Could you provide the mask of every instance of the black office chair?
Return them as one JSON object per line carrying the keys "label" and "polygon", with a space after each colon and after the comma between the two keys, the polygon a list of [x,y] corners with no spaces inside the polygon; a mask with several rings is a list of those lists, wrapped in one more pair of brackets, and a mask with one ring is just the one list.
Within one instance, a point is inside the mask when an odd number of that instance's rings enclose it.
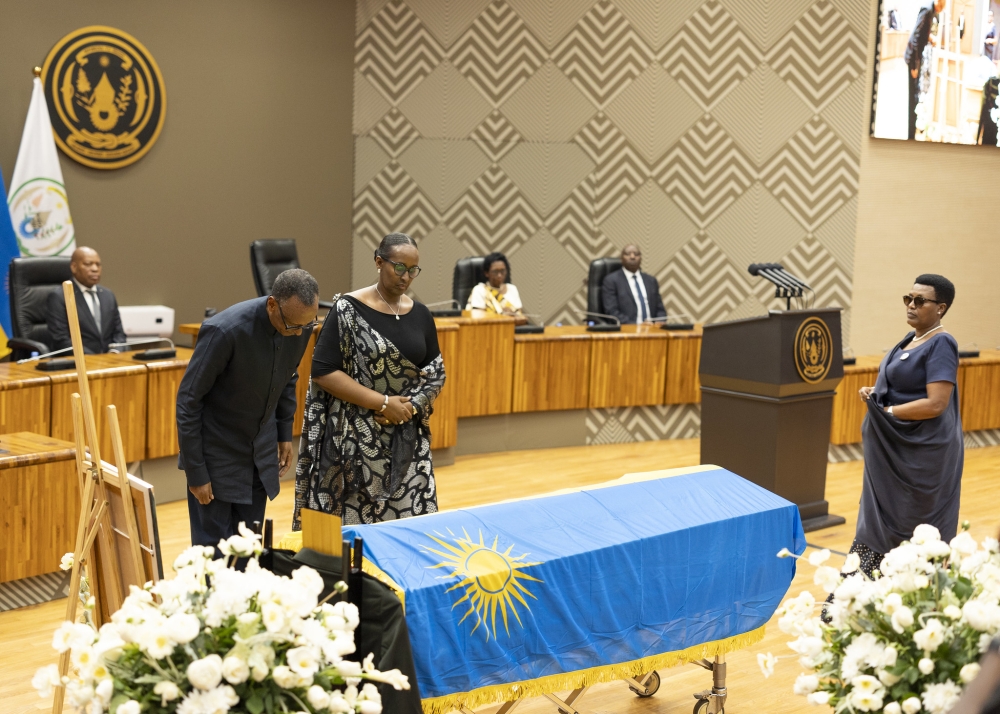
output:
{"label": "black office chair", "polygon": [[[465,309],[470,295],[474,287],[485,280],[484,263],[485,256],[472,256],[459,259],[456,263],[453,274],[453,299],[458,303],[459,309]],[[510,282],[510,275],[508,274],[505,282]]]}
{"label": "black office chair", "polygon": [[12,259],[9,266],[10,305],[13,331],[13,337],[8,340],[8,346],[13,352],[11,358],[15,360],[30,357],[31,353],[44,354],[50,352],[51,337],[48,330],[46,305],[49,294],[60,289],[63,282],[72,278],[70,267],[71,257],[63,256],[50,257],[21,257]]}
{"label": "black office chair", "polygon": [[[587,312],[605,314],[602,297],[602,287],[605,277],[612,272],[621,268],[621,259],[617,257],[607,257],[594,260],[590,263],[587,285]],[[612,322],[611,320],[586,317],[595,321]]]}
{"label": "black office chair", "polygon": [[[253,241],[250,245],[250,257],[255,287],[259,297],[269,295],[275,280],[285,270],[301,268],[297,254],[296,243],[294,239],[268,239]],[[333,302],[320,300],[319,306],[326,309],[332,308]]]}

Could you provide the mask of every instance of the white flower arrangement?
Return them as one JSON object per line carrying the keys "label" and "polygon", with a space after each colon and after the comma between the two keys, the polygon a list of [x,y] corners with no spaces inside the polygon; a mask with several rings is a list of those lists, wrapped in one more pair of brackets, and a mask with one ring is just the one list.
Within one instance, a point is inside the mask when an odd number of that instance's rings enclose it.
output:
{"label": "white flower arrangement", "polygon": [[[133,589],[118,612],[97,631],[90,622],[64,622],[54,633],[53,646],[59,653],[70,651],[71,674],[61,680],[56,664],[39,669],[31,682],[43,697],[51,696],[54,687],[65,686],[68,702],[82,712],[122,714],[224,714],[232,709],[253,714],[284,712],[378,714],[382,709],[379,691],[372,682],[386,682],[398,690],[410,688],[406,677],[397,670],[378,672],[370,655],[361,663],[342,659],[355,651],[354,632],[359,623],[357,607],[347,602],[318,602],[325,583],[317,572],[303,565],[286,578],[262,569],[255,557],[261,553],[260,538],[240,523],[239,534],[219,543],[228,560],[213,560],[214,548],[197,546],[185,550],[174,562],[175,578]],[[237,557],[251,557],[244,573],[231,568]]]}
{"label": "white flower arrangement", "polygon": [[[850,554],[841,570],[823,564],[830,556],[829,551],[813,552],[807,560],[817,568],[813,581],[834,597],[831,604],[820,603],[807,591],[785,601],[778,610],[780,630],[797,638],[788,644],[808,671],[799,675],[792,690],[814,704],[832,706],[835,712],[884,712],[888,714],[946,713],[957,703],[963,685],[973,680],[979,672],[978,660],[1000,630],[1000,546],[996,539],[986,538],[980,547],[968,532],[968,523],[964,523],[962,532],[946,544],[935,527],[918,525],[911,540],[887,553],[873,581],[860,572],[858,555]],[[757,655],[764,677],[772,675],[778,658],[769,653]],[[778,557],[797,557],[783,549]],[[829,623],[819,617],[824,605]]]}

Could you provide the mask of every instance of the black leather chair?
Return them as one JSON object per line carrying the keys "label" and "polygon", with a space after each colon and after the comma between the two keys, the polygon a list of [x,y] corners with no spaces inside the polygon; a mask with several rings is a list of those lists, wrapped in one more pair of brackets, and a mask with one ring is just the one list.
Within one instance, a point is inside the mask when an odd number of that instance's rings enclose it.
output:
{"label": "black leather chair", "polygon": [[[286,270],[300,268],[295,239],[267,239],[253,241],[250,245],[250,257],[255,287],[259,297],[269,295],[274,282],[278,275]],[[332,302],[319,300],[320,307],[328,309],[332,307]]]}
{"label": "black leather chair", "polygon": [[483,265],[485,256],[472,256],[459,259],[455,265],[453,275],[453,299],[457,302],[457,309],[464,310],[473,289],[476,285],[484,280]]}
{"label": "black leather chair", "polygon": [[[605,277],[612,272],[621,268],[621,259],[617,257],[607,257],[594,260],[590,263],[587,285],[587,312],[605,314],[602,297],[602,285]],[[611,320],[595,318],[588,318],[596,321],[611,322]]]}
{"label": "black leather chair", "polygon": [[[472,256],[459,259],[456,263],[453,274],[453,298],[458,304],[459,309],[465,310],[469,297],[474,287],[485,280],[484,269],[484,262],[485,256]],[[505,282],[511,282],[509,273]]]}
{"label": "black leather chair", "polygon": [[24,257],[14,258],[9,265],[10,302],[13,332],[13,337],[8,340],[8,347],[13,350],[12,360],[28,358],[33,351],[43,355],[50,351],[51,338],[48,330],[46,305],[49,294],[55,290],[60,290],[63,282],[72,278],[69,256],[56,256],[52,257]]}

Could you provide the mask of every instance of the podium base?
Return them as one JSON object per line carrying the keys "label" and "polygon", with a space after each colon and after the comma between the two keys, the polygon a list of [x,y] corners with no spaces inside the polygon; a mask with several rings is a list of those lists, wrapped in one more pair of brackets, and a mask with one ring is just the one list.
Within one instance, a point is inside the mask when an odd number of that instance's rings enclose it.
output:
{"label": "podium base", "polygon": [[807,533],[839,525],[846,523],[846,519],[840,516],[828,513],[823,515],[813,517],[802,520],[803,530]]}

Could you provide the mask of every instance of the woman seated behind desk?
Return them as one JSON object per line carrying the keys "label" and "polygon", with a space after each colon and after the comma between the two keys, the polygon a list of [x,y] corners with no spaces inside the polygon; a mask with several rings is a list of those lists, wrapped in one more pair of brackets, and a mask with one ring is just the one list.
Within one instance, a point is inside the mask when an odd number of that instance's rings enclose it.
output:
{"label": "woman seated behind desk", "polygon": [[522,314],[522,305],[517,288],[507,281],[510,275],[510,266],[504,254],[497,252],[485,256],[483,267],[485,281],[478,284],[473,288],[465,309],[471,311],[473,317],[481,317],[495,315],[517,316]]}
{"label": "woman seated behind desk", "polygon": [[345,524],[370,523],[437,512],[436,491],[431,455],[429,421],[434,401],[444,384],[445,373],[433,318],[427,308],[404,294],[420,270],[418,249],[412,237],[397,233],[384,237],[374,255],[379,277],[374,285],[338,297],[315,345],[296,474],[296,492],[293,529],[300,530],[300,509],[304,507],[340,516]]}

